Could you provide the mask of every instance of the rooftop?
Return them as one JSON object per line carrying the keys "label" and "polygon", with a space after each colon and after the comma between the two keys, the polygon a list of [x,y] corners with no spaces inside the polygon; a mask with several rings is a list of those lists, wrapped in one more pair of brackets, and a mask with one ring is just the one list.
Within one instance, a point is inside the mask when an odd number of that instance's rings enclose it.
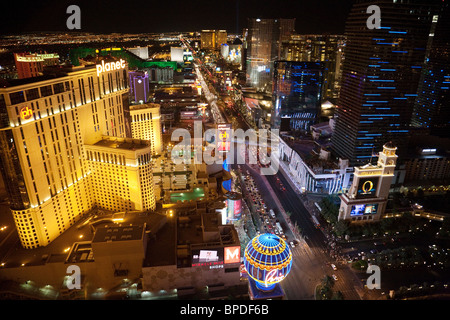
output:
{"label": "rooftop", "polygon": [[92,241],[94,243],[103,242],[122,241],[135,240],[139,240],[143,238],[143,232],[146,225],[132,225],[124,226],[108,225],[104,227],[97,229],[95,233],[94,237]]}
{"label": "rooftop", "polygon": [[131,111],[135,110],[139,110],[153,108],[160,108],[160,104],[150,103],[144,103],[146,104],[142,104],[130,105],[130,109]]}
{"label": "rooftop", "polygon": [[127,138],[123,138],[109,137],[104,136],[103,138],[94,144],[94,146],[112,148],[116,149],[131,150],[135,150],[145,148],[149,146],[149,142],[145,140]]}
{"label": "rooftop", "polygon": [[44,74],[40,76],[21,79],[6,79],[0,78],[0,88],[4,88],[15,87],[45,81],[59,78],[67,76],[72,72],[83,70],[95,69],[95,65],[85,66],[81,66],[77,67],[70,65],[62,65],[58,66],[49,66],[44,68]]}

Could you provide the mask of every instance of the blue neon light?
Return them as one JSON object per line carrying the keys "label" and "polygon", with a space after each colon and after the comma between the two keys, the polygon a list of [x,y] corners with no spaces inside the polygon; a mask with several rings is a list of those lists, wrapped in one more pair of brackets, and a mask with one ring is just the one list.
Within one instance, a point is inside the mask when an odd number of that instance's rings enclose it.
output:
{"label": "blue neon light", "polygon": [[403,31],[389,31],[389,33],[394,34],[407,34],[407,32]]}
{"label": "blue neon light", "polygon": [[367,117],[377,116],[384,117],[382,116],[392,117],[396,117],[401,115],[397,114],[363,114],[360,116]]}

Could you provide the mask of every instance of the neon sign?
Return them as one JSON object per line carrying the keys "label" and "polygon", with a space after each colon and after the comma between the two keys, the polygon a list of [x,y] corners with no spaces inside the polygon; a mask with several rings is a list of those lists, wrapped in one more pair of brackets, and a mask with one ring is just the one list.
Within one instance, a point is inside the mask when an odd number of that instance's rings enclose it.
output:
{"label": "neon sign", "polygon": [[225,264],[234,263],[239,263],[240,261],[240,246],[236,246],[238,247],[225,247],[225,257],[224,262]]}
{"label": "neon sign", "polygon": [[359,180],[357,192],[357,198],[362,198],[373,197],[375,196],[378,182],[378,177],[373,177],[375,178],[362,178]]}
{"label": "neon sign", "polygon": [[362,188],[363,194],[368,194],[373,188],[373,182],[369,180],[370,181],[367,181],[363,184]]}
{"label": "neon sign", "polygon": [[25,107],[23,107],[20,111],[20,116],[23,120],[27,120],[31,118],[33,113],[32,109],[27,106]]}
{"label": "neon sign", "polygon": [[104,60],[102,60],[101,64],[97,64],[96,66],[97,72],[97,76],[104,72],[123,69],[125,68],[125,60],[121,59],[119,61],[113,62],[107,62],[106,64]]}
{"label": "neon sign", "polygon": [[282,273],[278,273],[278,269],[274,269],[272,270],[266,274],[265,280],[264,282],[267,287],[274,283],[277,283],[282,281],[285,277]]}

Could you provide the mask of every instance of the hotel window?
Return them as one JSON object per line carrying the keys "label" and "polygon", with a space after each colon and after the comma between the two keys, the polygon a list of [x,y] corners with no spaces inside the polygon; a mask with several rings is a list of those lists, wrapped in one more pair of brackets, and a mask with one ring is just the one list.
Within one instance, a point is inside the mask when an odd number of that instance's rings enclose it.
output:
{"label": "hotel window", "polygon": [[64,84],[62,83],[58,83],[53,85],[53,89],[55,94],[61,93],[65,91]]}
{"label": "hotel window", "polygon": [[10,100],[12,105],[25,102],[25,99],[23,91],[17,91],[19,92],[10,93]]}
{"label": "hotel window", "polygon": [[40,87],[41,95],[43,97],[49,96],[53,94],[52,88],[51,85],[46,86]]}
{"label": "hotel window", "polygon": [[40,98],[39,90],[38,88],[34,88],[25,91],[26,95],[27,102],[28,101],[34,100]]}

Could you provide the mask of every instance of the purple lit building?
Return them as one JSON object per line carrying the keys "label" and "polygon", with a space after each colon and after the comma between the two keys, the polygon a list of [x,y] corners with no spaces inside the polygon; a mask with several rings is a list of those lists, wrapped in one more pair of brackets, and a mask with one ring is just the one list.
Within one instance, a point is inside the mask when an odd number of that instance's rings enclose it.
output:
{"label": "purple lit building", "polygon": [[129,74],[130,96],[132,101],[137,104],[142,103],[146,103],[148,99],[149,95],[149,74],[145,71],[130,71]]}

